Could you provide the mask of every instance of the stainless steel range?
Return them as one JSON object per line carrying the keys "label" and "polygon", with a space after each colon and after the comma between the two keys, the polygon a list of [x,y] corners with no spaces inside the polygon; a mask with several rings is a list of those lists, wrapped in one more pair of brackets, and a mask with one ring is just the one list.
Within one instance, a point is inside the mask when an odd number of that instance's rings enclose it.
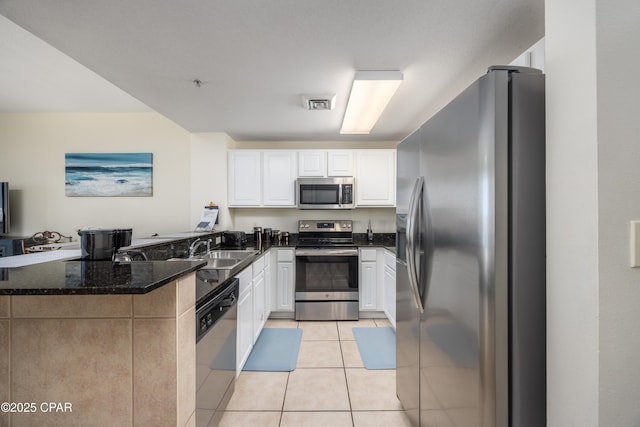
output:
{"label": "stainless steel range", "polygon": [[357,320],[359,308],[358,269],[358,250],[353,241],[353,225],[351,220],[300,220],[298,224],[299,239],[296,249],[295,320]]}

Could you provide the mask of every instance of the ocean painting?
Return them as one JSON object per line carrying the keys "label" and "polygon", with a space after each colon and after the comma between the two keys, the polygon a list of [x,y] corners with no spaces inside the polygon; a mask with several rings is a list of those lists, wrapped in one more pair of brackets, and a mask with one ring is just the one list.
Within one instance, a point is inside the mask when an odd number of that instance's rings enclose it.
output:
{"label": "ocean painting", "polygon": [[152,196],[152,153],[65,153],[65,195],[73,197],[147,197]]}

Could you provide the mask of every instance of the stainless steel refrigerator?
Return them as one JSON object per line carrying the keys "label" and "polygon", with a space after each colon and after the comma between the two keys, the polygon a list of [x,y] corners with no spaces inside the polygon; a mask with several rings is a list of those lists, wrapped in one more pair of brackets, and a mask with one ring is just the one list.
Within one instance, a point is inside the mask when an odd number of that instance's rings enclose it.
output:
{"label": "stainless steel refrigerator", "polygon": [[517,67],[491,67],[488,72],[397,146],[397,394],[414,427],[538,427],[546,425],[545,219],[545,137],[544,76],[539,70]]}

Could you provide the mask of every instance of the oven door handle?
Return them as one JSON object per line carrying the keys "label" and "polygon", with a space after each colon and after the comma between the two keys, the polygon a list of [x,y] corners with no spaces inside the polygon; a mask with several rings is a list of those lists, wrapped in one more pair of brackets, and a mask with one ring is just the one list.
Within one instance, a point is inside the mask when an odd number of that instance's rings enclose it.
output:
{"label": "oven door handle", "polygon": [[295,256],[358,256],[358,248],[329,248],[317,249],[295,249]]}

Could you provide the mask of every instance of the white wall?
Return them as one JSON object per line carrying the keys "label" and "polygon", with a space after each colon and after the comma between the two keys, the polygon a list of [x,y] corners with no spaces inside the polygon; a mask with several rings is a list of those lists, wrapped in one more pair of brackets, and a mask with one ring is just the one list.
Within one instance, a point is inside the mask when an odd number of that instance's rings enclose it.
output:
{"label": "white wall", "polygon": [[548,258],[547,267],[548,423],[549,427],[588,427],[597,425],[598,413],[598,175],[597,107],[595,57],[595,5],[593,1],[573,0],[549,0],[545,2],[546,24],[546,57],[545,62],[547,90],[547,218]]}
{"label": "white wall", "polygon": [[[77,238],[76,229],[88,225],[123,227],[132,227],[134,237],[192,229],[193,225],[189,216],[190,194],[190,180],[189,133],[157,113],[113,114],[61,114],[0,114],[0,181],[10,181],[12,209],[12,223],[11,234],[29,236],[38,231],[54,230]],[[65,197],[65,157],[66,152],[153,152],[153,197]]]}
{"label": "white wall", "polygon": [[[203,133],[191,134],[155,112],[134,114],[0,114],[0,181],[10,181],[12,202],[12,235],[29,236],[38,231],[51,230],[77,237],[75,230],[86,225],[112,227],[132,227],[135,237],[192,230],[199,220],[202,208],[212,202],[220,205],[218,230],[235,229],[249,232],[257,225],[295,232],[298,218],[331,219],[353,219],[357,232],[365,232],[367,223],[370,218],[374,232],[395,232],[395,210],[389,208],[348,211],[299,211],[295,209],[227,209],[227,153],[230,148],[395,148],[395,142],[357,143],[315,142],[235,142],[226,133]],[[153,152],[153,197],[66,197],[64,191],[64,155],[69,152]]]}
{"label": "white wall", "polygon": [[637,365],[640,358],[640,269],[629,268],[629,221],[640,219],[640,88],[636,69],[640,69],[639,45],[640,39],[640,2],[636,0],[621,0],[614,2],[596,2],[596,30],[598,142],[598,205],[599,295],[599,426],[640,426],[640,370]]}
{"label": "white wall", "polygon": [[640,426],[640,371],[637,367],[640,359],[640,334],[636,331],[640,320],[640,270],[629,268],[629,220],[640,219],[640,106],[640,90],[635,71],[640,65],[637,43],[640,38],[640,4],[635,0],[621,0],[614,3],[576,0],[549,0],[545,2],[546,20],[548,238],[548,425],[552,427],[581,426]]}
{"label": "white wall", "polygon": [[528,49],[510,63],[510,65],[528,67],[530,67],[542,70],[544,73],[545,53],[545,41],[543,37],[542,39]]}
{"label": "white wall", "polygon": [[191,210],[190,214],[191,222],[194,226],[198,223],[203,207],[212,202],[219,206],[218,220],[219,224],[215,226],[215,230],[224,230],[233,228],[233,220],[227,206],[227,149],[235,143],[226,133],[199,133],[191,135],[191,164],[190,168],[191,184]]}

